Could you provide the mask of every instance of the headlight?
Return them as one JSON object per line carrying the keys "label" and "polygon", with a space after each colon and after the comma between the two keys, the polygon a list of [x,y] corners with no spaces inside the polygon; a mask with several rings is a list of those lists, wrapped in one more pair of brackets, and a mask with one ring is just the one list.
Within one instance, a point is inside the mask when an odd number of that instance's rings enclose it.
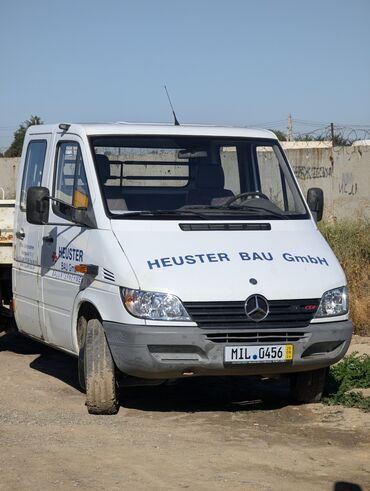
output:
{"label": "headlight", "polygon": [[342,315],[348,313],[348,302],[347,287],[340,287],[328,291],[323,294],[319,307],[315,316],[316,318],[321,317],[328,317]]}
{"label": "headlight", "polygon": [[179,298],[171,294],[129,289],[122,289],[122,295],[124,304],[127,310],[134,316],[145,319],[165,321],[170,320],[179,321],[177,320],[189,321],[191,320]]}

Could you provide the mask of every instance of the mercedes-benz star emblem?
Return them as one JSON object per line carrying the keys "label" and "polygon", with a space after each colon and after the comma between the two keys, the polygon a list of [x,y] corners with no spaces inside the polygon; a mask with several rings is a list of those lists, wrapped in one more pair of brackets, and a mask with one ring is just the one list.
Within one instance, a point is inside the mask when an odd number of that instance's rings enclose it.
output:
{"label": "mercedes-benz star emblem", "polygon": [[263,320],[268,316],[269,312],[269,305],[267,300],[263,296],[254,294],[248,297],[246,301],[244,306],[247,317],[251,320],[255,322],[259,322]]}

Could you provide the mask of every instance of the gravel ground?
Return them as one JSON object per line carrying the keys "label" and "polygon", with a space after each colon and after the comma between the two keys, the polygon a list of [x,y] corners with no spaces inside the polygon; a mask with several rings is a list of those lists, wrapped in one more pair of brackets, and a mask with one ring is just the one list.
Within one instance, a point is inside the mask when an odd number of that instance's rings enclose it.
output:
{"label": "gravel ground", "polygon": [[[0,339],[1,394],[0,403],[0,490],[65,490],[76,488],[94,490],[162,490],[185,489],[208,490],[298,490],[362,491],[370,490],[370,415],[359,410],[321,405],[294,405],[290,399],[286,381],[236,378],[189,379],[172,386],[124,389],[121,394],[122,405],[117,416],[89,416],[84,406],[84,394],[79,390],[75,359],[14,334],[4,334]],[[370,338],[355,337],[351,350],[370,353]]]}

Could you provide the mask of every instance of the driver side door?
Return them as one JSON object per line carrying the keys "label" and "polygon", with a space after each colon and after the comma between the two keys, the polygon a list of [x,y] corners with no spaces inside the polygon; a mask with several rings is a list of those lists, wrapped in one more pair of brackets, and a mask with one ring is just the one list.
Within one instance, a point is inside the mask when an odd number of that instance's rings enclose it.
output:
{"label": "driver side door", "polygon": [[55,167],[52,178],[51,192],[52,196],[60,201],[52,203],[49,218],[49,223],[44,226],[43,234],[42,271],[42,320],[47,336],[48,342],[56,346],[73,351],[72,328],[71,330],[73,308],[75,299],[79,292],[82,275],[75,270],[76,266],[83,263],[86,256],[90,233],[89,228],[72,222],[72,207],[88,208],[90,198],[82,151],[83,146],[78,137],[68,135],[68,140],[62,137],[56,145]]}

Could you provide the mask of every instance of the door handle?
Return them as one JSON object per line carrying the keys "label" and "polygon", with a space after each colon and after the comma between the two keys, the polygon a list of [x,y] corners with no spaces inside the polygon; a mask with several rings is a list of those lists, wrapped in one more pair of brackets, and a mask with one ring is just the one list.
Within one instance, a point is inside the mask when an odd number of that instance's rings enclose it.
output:
{"label": "door handle", "polygon": [[49,243],[53,243],[54,241],[53,237],[49,235],[50,236],[44,236],[42,240],[44,241],[42,242]]}
{"label": "door handle", "polygon": [[23,240],[25,237],[25,233],[23,229],[24,228],[20,229],[20,230],[15,233],[17,234],[15,234],[17,239]]}

